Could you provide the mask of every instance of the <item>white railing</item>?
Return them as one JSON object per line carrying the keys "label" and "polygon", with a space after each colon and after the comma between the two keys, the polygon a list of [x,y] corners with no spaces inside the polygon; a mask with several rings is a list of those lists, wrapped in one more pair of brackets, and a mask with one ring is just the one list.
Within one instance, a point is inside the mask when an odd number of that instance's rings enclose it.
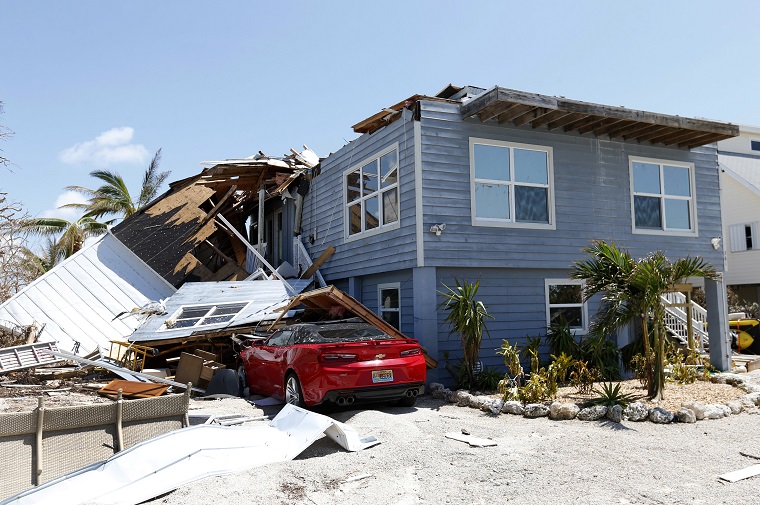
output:
{"label": "white railing", "polygon": [[687,317],[691,317],[692,329],[695,343],[700,351],[704,351],[709,344],[707,329],[707,313],[704,308],[692,301],[690,307],[678,306],[671,306],[674,304],[686,304],[686,296],[679,292],[670,292],[662,296],[662,301],[665,306],[665,327],[672,333],[684,344],[688,344],[688,323]]}
{"label": "white railing", "polygon": [[[294,237],[294,248],[293,246],[295,267],[298,272],[305,272],[313,263],[309,254],[301,240],[301,235]],[[318,269],[315,275],[317,284],[321,287],[325,287],[326,285],[325,281]]]}

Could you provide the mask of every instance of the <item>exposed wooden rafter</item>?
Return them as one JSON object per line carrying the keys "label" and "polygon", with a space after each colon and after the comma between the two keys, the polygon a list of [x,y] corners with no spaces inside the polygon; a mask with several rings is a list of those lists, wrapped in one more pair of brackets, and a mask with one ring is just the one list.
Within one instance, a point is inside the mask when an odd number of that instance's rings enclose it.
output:
{"label": "exposed wooden rafter", "polygon": [[561,128],[568,133],[587,134],[662,144],[667,146],[694,147],[738,136],[738,125],[701,119],[696,119],[578,101],[497,87],[494,87],[461,105],[460,112],[465,119],[477,118],[482,122],[495,120],[499,123],[511,123],[518,127],[530,125],[533,129],[546,126],[549,131]]}

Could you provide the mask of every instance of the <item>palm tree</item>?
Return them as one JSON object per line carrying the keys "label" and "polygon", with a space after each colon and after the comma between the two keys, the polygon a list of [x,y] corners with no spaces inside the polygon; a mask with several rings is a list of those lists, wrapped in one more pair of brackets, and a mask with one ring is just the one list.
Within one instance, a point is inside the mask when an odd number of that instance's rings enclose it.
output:
{"label": "palm tree", "polygon": [[23,224],[22,228],[34,234],[41,236],[55,236],[60,235],[56,242],[57,248],[61,255],[66,258],[72,255],[81,249],[86,239],[106,232],[108,227],[107,223],[97,222],[93,217],[85,215],[75,221],[70,221],[60,218],[34,218],[26,220]]}
{"label": "palm tree", "polygon": [[478,361],[483,331],[489,332],[485,325],[485,317],[494,318],[489,315],[483,302],[475,299],[480,283],[479,279],[475,284],[465,282],[461,283],[455,278],[456,289],[443,284],[447,291],[439,291],[438,293],[444,296],[444,300],[438,307],[448,312],[445,320],[451,327],[450,334],[459,334],[463,350],[463,366],[471,388],[474,383],[473,367]]}
{"label": "palm tree", "polygon": [[57,242],[52,236],[48,236],[39,254],[37,254],[28,248],[24,248],[23,253],[26,259],[32,267],[35,273],[35,277],[45,274],[64,258],[65,260],[65,252],[59,247]]}
{"label": "palm tree", "polygon": [[[590,332],[606,334],[631,322],[637,317],[641,317],[646,362],[654,364],[648,379],[648,393],[651,398],[663,399],[666,331],[664,325],[665,310],[660,297],[671,289],[674,285],[689,277],[717,278],[717,273],[711,265],[699,257],[680,258],[671,263],[661,250],[635,261],[628,252],[620,251],[615,245],[600,241],[596,241],[584,251],[593,258],[576,262],[570,277],[586,280],[586,286],[584,296],[586,300],[598,293],[604,293],[602,310],[590,328]],[[650,318],[653,326],[654,350],[650,347],[648,327]]]}
{"label": "palm tree", "polygon": [[139,197],[135,200],[131,195],[122,177],[117,173],[105,170],[92,171],[89,175],[105,183],[95,190],[79,186],[67,186],[66,189],[78,192],[88,197],[90,201],[86,204],[78,203],[67,204],[62,207],[78,208],[85,210],[85,215],[96,219],[106,215],[115,214],[122,218],[126,218],[139,211],[155,198],[161,186],[170,174],[170,171],[158,172],[158,168],[161,158],[161,149],[158,149],[144,174]]}

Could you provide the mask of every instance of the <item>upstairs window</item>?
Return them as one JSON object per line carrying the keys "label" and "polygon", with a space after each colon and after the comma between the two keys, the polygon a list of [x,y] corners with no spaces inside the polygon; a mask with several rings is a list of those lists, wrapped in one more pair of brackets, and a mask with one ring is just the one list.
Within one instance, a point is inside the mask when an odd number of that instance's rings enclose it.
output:
{"label": "upstairs window", "polygon": [[229,322],[235,318],[248,304],[247,302],[241,302],[239,303],[232,303],[190,306],[185,306],[179,309],[172,317],[168,319],[160,330],[171,330],[180,328],[205,326]]}
{"label": "upstairs window", "polygon": [[345,236],[349,238],[379,232],[398,226],[399,218],[399,191],[398,186],[399,170],[398,147],[394,146],[383,151],[374,157],[364,161],[360,165],[349,170],[344,175],[345,220],[346,224]]}
{"label": "upstairs window", "polygon": [[760,151],[760,141],[756,141],[752,140],[751,143],[751,150],[756,151]]}
{"label": "upstairs window", "polygon": [[383,284],[378,286],[379,304],[378,315],[384,320],[396,328],[400,329],[400,283],[393,283],[391,284]]}
{"label": "upstairs window", "polygon": [[555,323],[564,323],[577,333],[586,333],[588,326],[587,307],[583,300],[583,282],[579,281],[563,279],[545,279],[546,315],[547,327]]}
{"label": "upstairs window", "polygon": [[633,217],[633,233],[669,233],[696,234],[696,226],[693,181],[693,165],[631,157],[630,163]]}
{"label": "upstairs window", "polygon": [[758,243],[757,230],[758,232],[758,222],[754,222],[750,223],[743,223],[731,225],[729,229],[730,241],[730,248],[731,252],[740,252],[760,249],[760,243]]}
{"label": "upstairs window", "polygon": [[554,228],[553,187],[552,148],[481,139],[470,138],[471,172],[471,208],[473,225],[548,228]]}

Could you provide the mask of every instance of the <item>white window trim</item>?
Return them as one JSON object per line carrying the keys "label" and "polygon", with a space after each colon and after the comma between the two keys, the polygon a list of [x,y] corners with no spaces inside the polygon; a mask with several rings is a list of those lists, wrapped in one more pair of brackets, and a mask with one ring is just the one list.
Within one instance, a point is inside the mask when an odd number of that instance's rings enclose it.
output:
{"label": "white window trim", "polygon": [[[583,288],[585,284],[584,280],[566,279],[545,279],[545,315],[547,329],[551,323],[551,308],[573,307],[577,307],[579,304],[550,304],[550,294],[549,289],[551,285],[579,285]],[[586,301],[582,301],[581,305],[583,322],[583,328],[571,328],[571,331],[578,335],[585,335],[588,331],[589,327],[588,310],[588,305]]]}
{"label": "white window trim", "polygon": [[[629,181],[631,222],[633,234],[680,236],[698,237],[698,223],[696,199],[695,168],[694,163],[661,159],[640,157],[636,156],[629,156]],[[690,197],[668,196],[668,198],[675,199],[688,200],[692,230],[670,229],[663,229],[637,228],[635,222],[634,183],[633,162],[639,162],[659,165],[661,170],[660,185],[663,192],[664,179],[662,176],[662,165],[687,168],[689,171]],[[660,198],[661,212],[661,217],[664,224],[666,221],[666,217],[663,205],[665,194],[661,193],[658,195],[651,195]]]}
{"label": "white window trim", "polygon": [[[199,324],[200,321],[194,325],[178,328],[167,326],[165,321],[161,326],[157,331],[161,332],[166,331],[180,330],[210,326],[221,324],[227,324],[231,323],[243,312],[247,309],[251,302],[242,300],[240,301],[235,301],[215,303],[203,303],[183,305],[173,312],[171,316],[166,321],[176,321],[177,317],[181,314],[183,310],[198,307],[210,307],[209,312],[213,306],[213,308],[230,305],[243,304],[245,305],[228,321],[224,323],[219,323]],[[201,320],[210,316],[207,315],[201,318]]]}
{"label": "white window trim", "polygon": [[[383,312],[398,312],[399,330],[402,322],[401,299],[401,286],[399,281],[394,283],[390,283],[380,284],[377,286],[378,308],[378,315],[382,320],[383,316]],[[398,309],[388,309],[383,306],[382,293],[383,289],[393,289],[397,290],[398,294],[399,305]]]}
{"label": "white window trim", "polygon": [[[480,138],[469,137],[470,173],[471,213],[471,226],[499,227],[556,230],[554,196],[553,153],[553,148],[548,146],[534,145]],[[548,223],[524,223],[514,221],[515,217],[514,181],[509,180],[510,192],[510,220],[476,217],[475,190],[475,171],[474,144],[479,144],[510,148],[510,170],[514,171],[514,153],[513,148],[528,150],[539,151],[547,153],[547,197]],[[524,183],[518,183],[522,186],[546,187],[543,185]],[[504,181],[495,181],[501,183]]]}
{"label": "white window trim", "polygon": [[[343,172],[342,177],[342,193],[344,221],[344,241],[348,242],[369,237],[395,229],[399,228],[401,219],[400,212],[401,203],[400,180],[401,155],[398,142],[355,164]],[[380,186],[380,181],[378,181],[378,190],[376,193],[379,199],[380,223],[378,227],[369,231],[364,230],[358,233],[351,235],[349,233],[350,226],[349,211],[347,197],[347,175],[361,168],[375,160],[379,160],[383,156],[395,150],[396,150],[398,163],[397,170],[397,174],[398,180],[395,185],[391,185],[381,191]],[[385,225],[382,224],[383,214],[381,194],[393,188],[397,190],[397,204],[399,207],[399,216],[396,222]],[[367,198],[362,195],[359,197],[362,201]],[[363,207],[363,203],[358,204]]]}

